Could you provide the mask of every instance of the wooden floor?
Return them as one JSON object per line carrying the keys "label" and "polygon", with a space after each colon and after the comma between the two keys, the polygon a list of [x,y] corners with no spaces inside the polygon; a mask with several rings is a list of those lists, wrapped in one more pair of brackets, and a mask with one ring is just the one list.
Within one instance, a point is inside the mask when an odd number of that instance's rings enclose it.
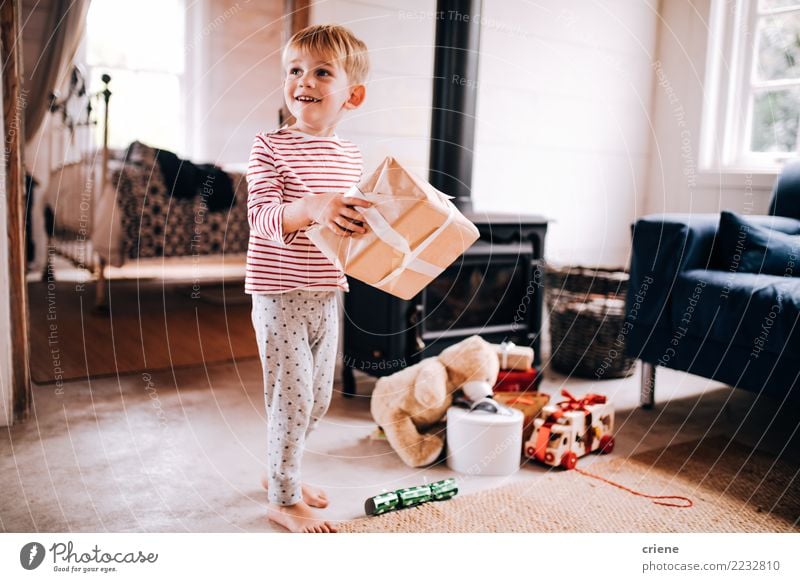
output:
{"label": "wooden floor", "polygon": [[210,298],[219,299],[219,287],[200,287],[199,297],[192,298],[191,287],[167,285],[159,281],[142,282],[121,280],[111,282],[109,297],[109,313],[100,314],[93,311],[93,287],[87,284],[83,293],[77,290],[80,286],[73,282],[29,282],[30,313],[31,371],[33,380],[38,383],[49,383],[67,380],[188,366],[257,357],[257,348],[251,323],[249,303],[241,301],[241,286],[226,286],[226,291],[234,299],[227,304],[217,301],[205,301],[204,288]]}

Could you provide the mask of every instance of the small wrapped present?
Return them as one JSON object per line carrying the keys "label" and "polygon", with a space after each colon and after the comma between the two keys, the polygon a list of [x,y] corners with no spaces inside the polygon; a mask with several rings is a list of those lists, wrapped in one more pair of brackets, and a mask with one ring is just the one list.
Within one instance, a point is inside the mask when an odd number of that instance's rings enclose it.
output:
{"label": "small wrapped present", "polygon": [[512,392],[520,392],[535,391],[538,372],[534,367],[526,370],[507,370],[501,369],[498,375],[497,380],[493,388],[493,393]]}
{"label": "small wrapped present", "polygon": [[387,157],[373,174],[349,190],[346,196],[359,197],[374,203],[371,208],[357,207],[369,226],[367,234],[342,238],[319,224],[307,229],[307,235],[327,258],[348,275],[403,299],[410,300],[451,264],[480,237],[477,228],[459,212],[447,196],[403,168],[395,159]]}
{"label": "small wrapped present", "polygon": [[546,394],[535,392],[516,393],[510,392],[495,393],[493,398],[498,402],[507,406],[515,408],[521,411],[524,415],[523,426],[523,444],[529,440],[532,433],[534,420],[538,415],[543,407],[549,402],[550,397]]}
{"label": "small wrapped present", "polygon": [[534,356],[534,349],[528,346],[516,346],[513,342],[507,341],[495,346],[499,357],[501,370],[509,369],[518,370],[527,370],[532,367]]}

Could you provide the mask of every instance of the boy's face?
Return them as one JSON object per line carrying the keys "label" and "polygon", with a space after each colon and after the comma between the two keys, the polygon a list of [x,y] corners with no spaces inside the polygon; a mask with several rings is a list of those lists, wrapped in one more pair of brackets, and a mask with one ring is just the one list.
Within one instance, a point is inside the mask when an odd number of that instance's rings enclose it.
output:
{"label": "boy's face", "polygon": [[284,87],[284,97],[288,108],[297,121],[293,127],[301,131],[316,135],[332,135],[336,125],[346,110],[357,108],[363,101],[365,90],[363,85],[351,86],[346,73],[339,63],[329,63],[315,55],[290,49],[287,51],[286,76]]}

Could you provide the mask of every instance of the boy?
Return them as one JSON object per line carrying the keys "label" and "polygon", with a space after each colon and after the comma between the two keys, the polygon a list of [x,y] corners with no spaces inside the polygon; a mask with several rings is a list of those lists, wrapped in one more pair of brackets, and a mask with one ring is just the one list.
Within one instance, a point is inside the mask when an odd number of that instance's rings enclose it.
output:
{"label": "boy", "polygon": [[268,518],[294,532],[336,532],[335,526],[317,516],[311,508],[327,506],[325,493],[299,483],[300,465],[305,439],[328,408],[331,396],[338,337],[337,289],[348,290],[346,278],[308,239],[304,230],[313,223],[321,224],[341,236],[353,236],[367,232],[356,206],[370,206],[366,201],[342,196],[362,174],[362,157],[356,145],[335,136],[334,129],[346,111],[358,108],[364,102],[368,62],[365,45],[342,26],[311,26],[293,35],[282,54],[286,74],[284,93],[286,104],[296,121],[290,126],[256,136],[248,167],[248,219],[251,231],[248,248],[245,292],[252,295],[252,317],[263,367],[268,428],[268,474],[262,481],[269,495]]}

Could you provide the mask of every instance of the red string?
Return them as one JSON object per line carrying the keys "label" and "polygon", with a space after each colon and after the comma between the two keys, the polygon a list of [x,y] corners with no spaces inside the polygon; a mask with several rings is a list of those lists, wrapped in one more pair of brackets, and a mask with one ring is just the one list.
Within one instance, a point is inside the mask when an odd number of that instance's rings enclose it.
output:
{"label": "red string", "polygon": [[680,508],[689,508],[693,506],[693,502],[689,498],[675,495],[661,496],[650,495],[636,491],[620,484],[614,482],[601,476],[583,470],[576,467],[574,470],[581,474],[604,482],[638,496],[653,499],[669,499],[682,500],[686,502],[686,504],[681,504],[658,501],[653,501],[654,504]]}

